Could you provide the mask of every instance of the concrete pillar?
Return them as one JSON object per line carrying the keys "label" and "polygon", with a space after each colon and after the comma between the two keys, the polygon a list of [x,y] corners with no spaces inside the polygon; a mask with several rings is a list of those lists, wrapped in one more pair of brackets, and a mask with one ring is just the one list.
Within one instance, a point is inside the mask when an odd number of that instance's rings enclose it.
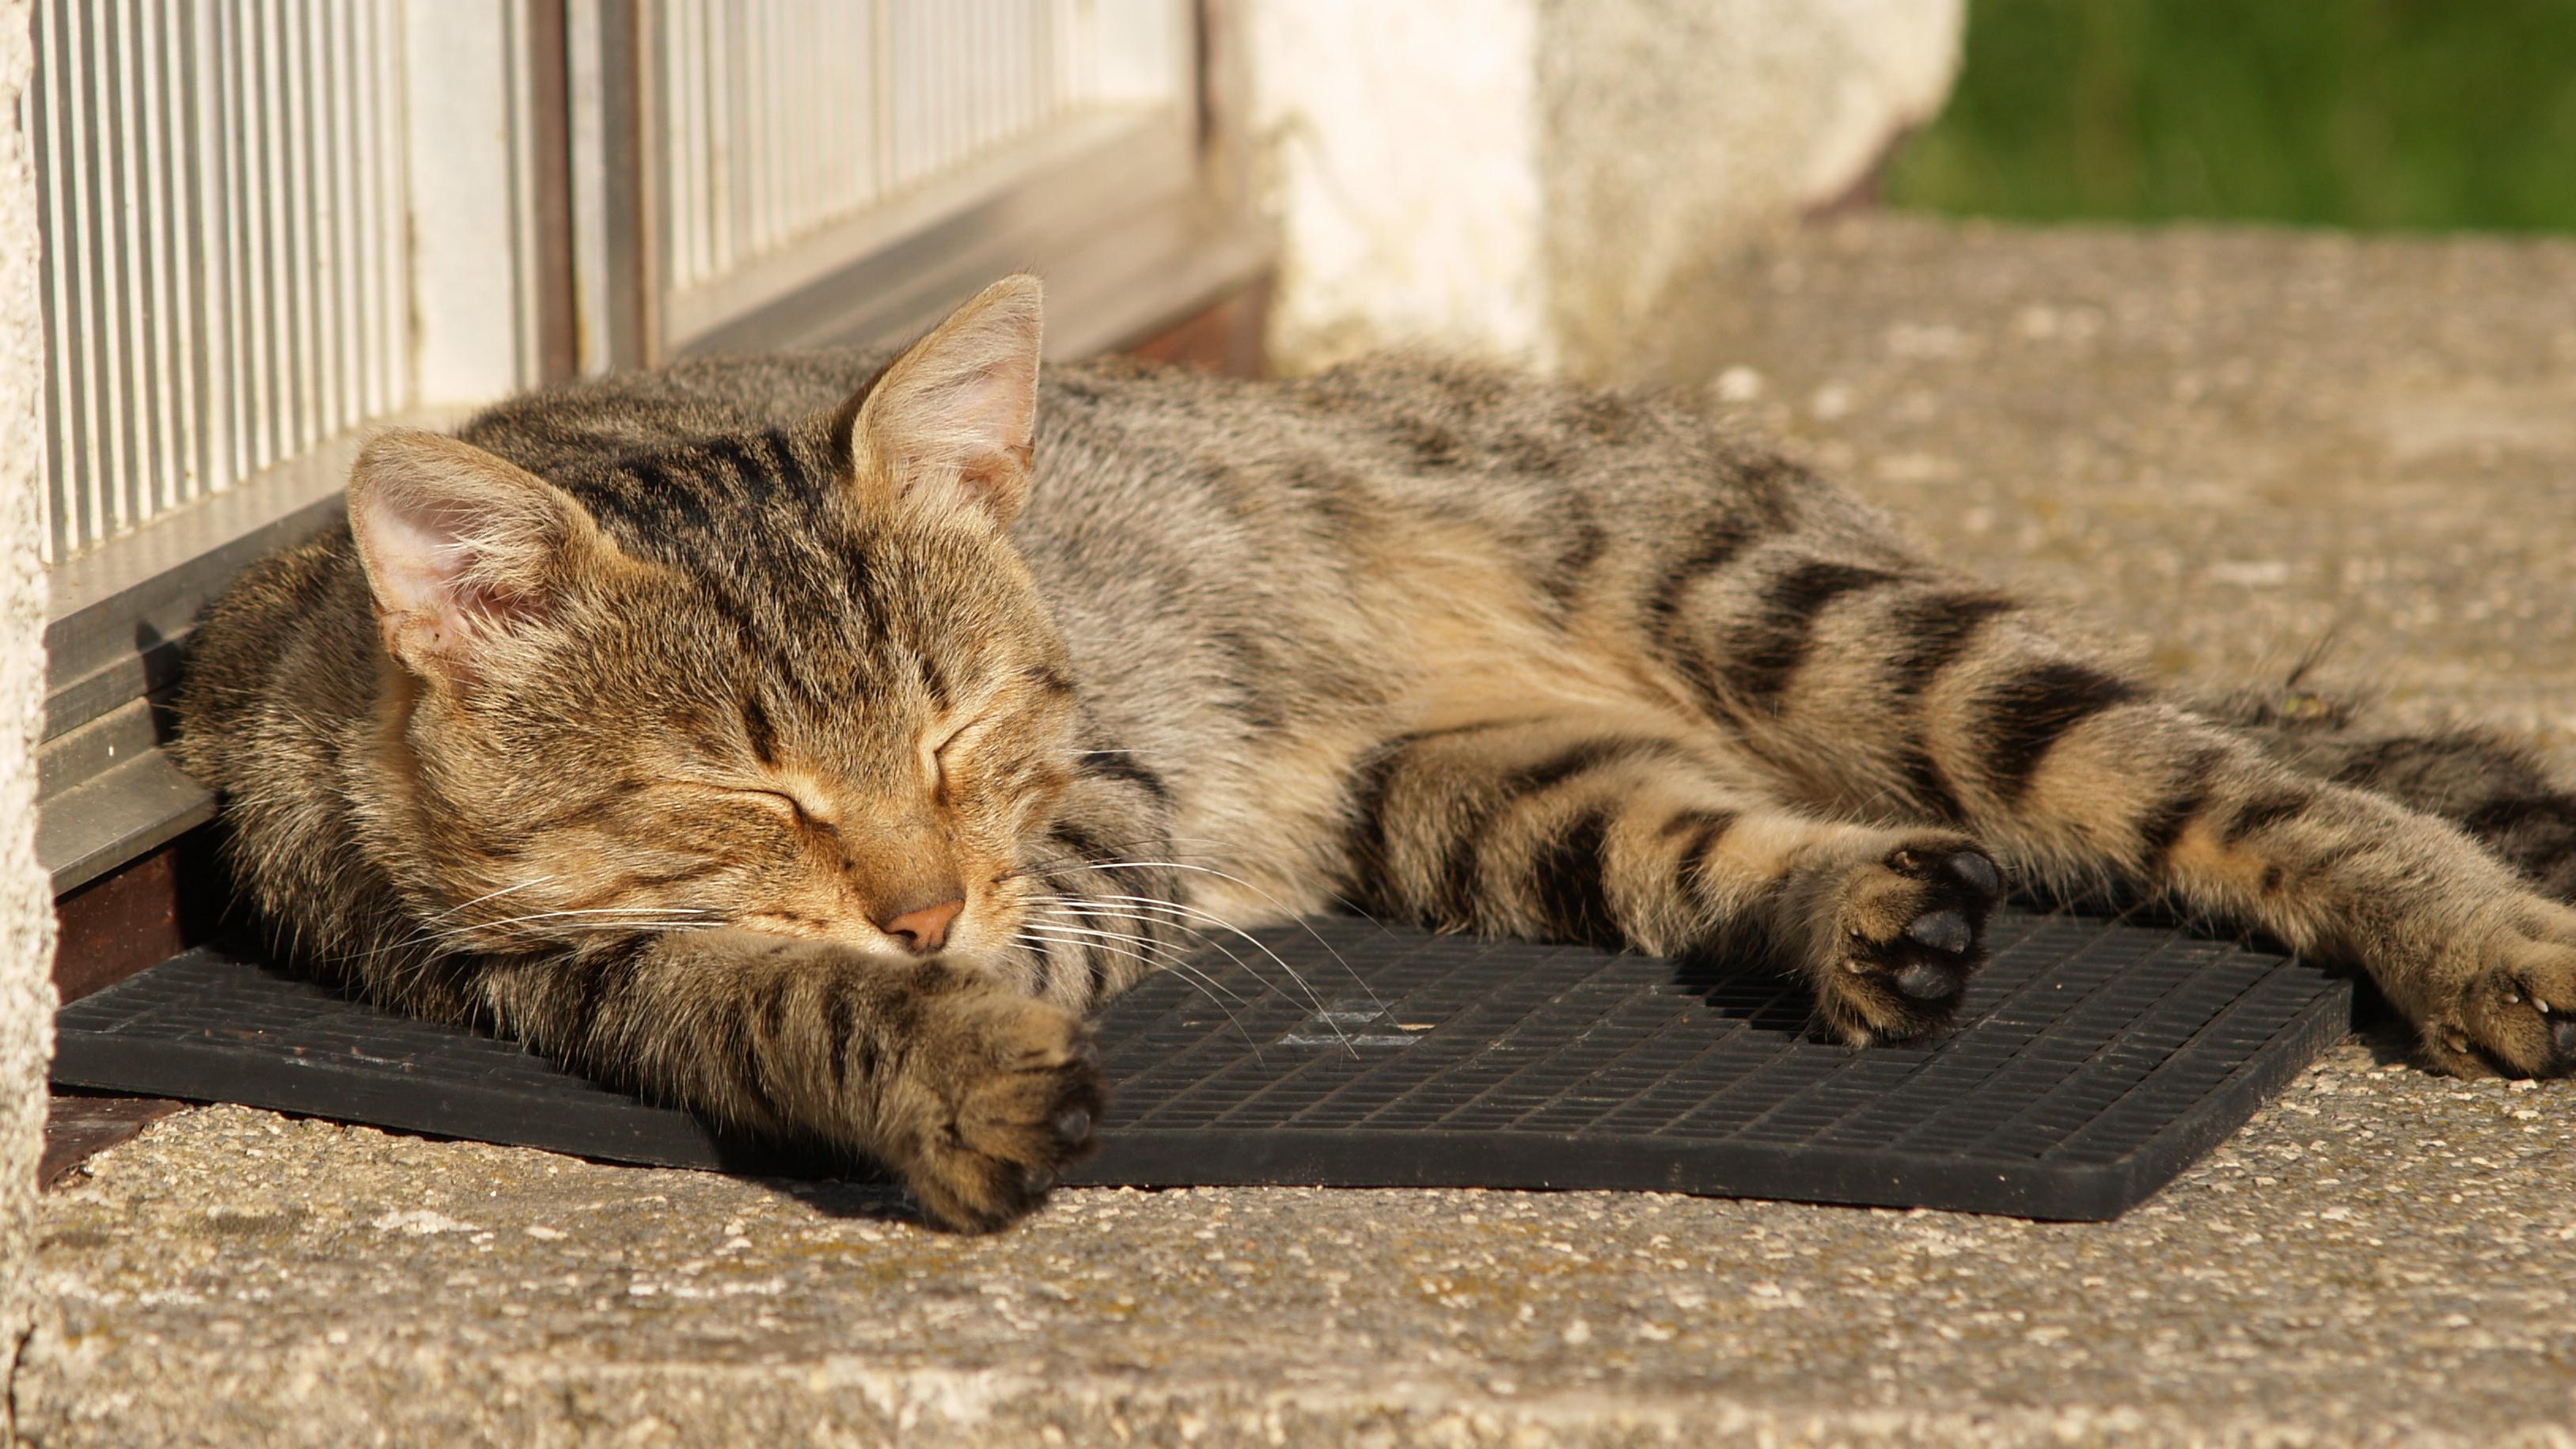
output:
{"label": "concrete pillar", "polygon": [[[36,746],[40,737],[44,683],[45,579],[38,560],[46,444],[38,410],[43,392],[43,330],[38,295],[39,236],[32,160],[20,127],[0,124],[0,547],[6,551],[0,566],[0,1386],[11,1382],[34,1312],[32,1268],[34,1214],[55,1000],[51,979],[53,922],[47,878],[35,853]],[[0,0],[0,116],[13,116],[32,73],[31,0]],[[7,1396],[0,1394],[0,1442],[15,1442]]]}
{"label": "concrete pillar", "polygon": [[1760,231],[1841,194],[1867,173],[1893,138],[1938,109],[1955,74],[1964,0],[1345,0],[1245,0],[1243,61],[1255,183],[1280,226],[1283,252],[1271,343],[1281,366],[1303,369],[1391,342],[1500,353],[1581,372],[1615,374],[1640,333],[1666,323],[1663,305],[1676,279],[1733,251]]}

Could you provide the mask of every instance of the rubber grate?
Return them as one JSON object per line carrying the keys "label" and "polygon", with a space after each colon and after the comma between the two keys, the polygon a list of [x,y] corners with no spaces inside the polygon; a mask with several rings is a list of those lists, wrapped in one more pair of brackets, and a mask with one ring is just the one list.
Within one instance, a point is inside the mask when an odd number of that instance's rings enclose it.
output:
{"label": "rubber grate", "polygon": [[[1854,1050],[1810,1038],[1803,994],[1777,974],[1318,919],[1260,933],[1146,982],[1107,1011],[1100,1036],[1113,1099],[1102,1152],[1069,1180],[1147,1186],[1274,1184],[1637,1189],[2104,1220],[2139,1202],[2225,1136],[2348,1024],[2350,984],[2309,965],[2168,927],[2006,909],[1989,926],[1993,960],[1971,983],[1961,1029],[1931,1044]],[[54,1080],[69,1085],[234,1102],[421,1132],[534,1146],[612,1160],[797,1175],[840,1171],[828,1158],[721,1136],[687,1113],[653,1106],[560,1071],[514,1044],[386,1014],[279,970],[199,949],[61,1010]]]}

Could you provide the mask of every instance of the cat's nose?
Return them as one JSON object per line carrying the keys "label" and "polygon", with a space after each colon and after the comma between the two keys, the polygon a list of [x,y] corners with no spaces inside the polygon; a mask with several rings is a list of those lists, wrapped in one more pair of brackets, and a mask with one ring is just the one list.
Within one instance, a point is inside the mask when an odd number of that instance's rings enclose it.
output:
{"label": "cat's nose", "polygon": [[880,930],[904,943],[914,954],[927,954],[942,948],[950,925],[963,908],[963,899],[951,899],[904,910],[878,923]]}

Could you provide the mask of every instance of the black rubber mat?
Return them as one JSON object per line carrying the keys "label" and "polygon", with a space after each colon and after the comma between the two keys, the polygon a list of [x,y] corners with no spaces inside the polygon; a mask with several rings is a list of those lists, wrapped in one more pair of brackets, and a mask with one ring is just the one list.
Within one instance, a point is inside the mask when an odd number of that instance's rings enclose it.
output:
{"label": "black rubber mat", "polygon": [[[2347,1027],[2350,985],[2312,967],[2168,928],[2005,910],[1990,925],[1993,961],[1972,981],[1962,1029],[1930,1045],[1854,1050],[1808,1038],[1804,1001],[1781,977],[1564,948],[1431,935],[1333,918],[1271,931],[1149,981],[1111,1008],[1101,1029],[1113,1103],[1101,1151],[1073,1180],[1146,1186],[1280,1184],[1642,1189],[2101,1220],[2134,1205],[2243,1123],[2261,1101]],[[273,969],[199,950],[63,1009],[53,1076],[61,1083],[249,1105],[626,1161],[792,1174],[833,1166],[716,1135],[687,1113],[651,1106],[558,1071],[515,1045],[381,1013]]]}

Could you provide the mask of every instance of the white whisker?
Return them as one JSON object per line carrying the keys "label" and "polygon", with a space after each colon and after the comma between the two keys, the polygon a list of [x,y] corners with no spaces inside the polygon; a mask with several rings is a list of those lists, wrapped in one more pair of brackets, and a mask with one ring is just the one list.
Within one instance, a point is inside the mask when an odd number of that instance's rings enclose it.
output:
{"label": "white whisker", "polygon": [[[1171,944],[1154,940],[1139,933],[1108,930],[1093,926],[1079,926],[1056,920],[1023,922],[1021,929],[1045,931],[1062,939],[1121,943],[1158,953],[1153,958],[1145,958],[1149,964],[1156,960],[1185,960],[1187,956]],[[1101,919],[1076,911],[1070,911],[1079,919],[1092,920]]]}
{"label": "white whisker", "polygon": [[[1184,957],[1157,958],[1103,944],[1102,949],[1116,950],[1133,957],[1150,968],[1169,970],[1215,1004],[1251,1048],[1257,1064],[1263,1061],[1258,1042],[1220,996],[1219,992],[1249,1009],[1249,1002]],[[1022,927],[1022,940],[1063,939],[1029,934],[1043,931],[1043,927]],[[1145,942],[1150,947],[1158,943]]]}
{"label": "white whisker", "polygon": [[[1304,992],[1321,1020],[1356,1054],[1356,1048],[1350,1046],[1348,1037],[1333,1020],[1320,994],[1303,974],[1271,948],[1248,932],[1212,912],[1174,902],[1139,896],[1101,894],[1092,899],[1117,901],[1170,912],[1205,921],[1239,937],[1273,962]],[[1383,1012],[1384,1003],[1376,1003]]]}
{"label": "white whisker", "polygon": [[1386,1005],[1339,951],[1305,920],[1302,912],[1293,911],[1275,896],[1241,877],[1209,867],[1174,861],[1124,861],[1081,866],[1074,869],[1106,870],[1121,866],[1136,866],[1190,871],[1215,876],[1241,886],[1266,900],[1327,951],[1350,979],[1379,1011],[1386,1011]]}
{"label": "white whisker", "polygon": [[547,874],[509,885],[461,903],[428,917],[424,924],[434,923],[448,918],[458,913],[499,897],[555,880],[558,876]]}

